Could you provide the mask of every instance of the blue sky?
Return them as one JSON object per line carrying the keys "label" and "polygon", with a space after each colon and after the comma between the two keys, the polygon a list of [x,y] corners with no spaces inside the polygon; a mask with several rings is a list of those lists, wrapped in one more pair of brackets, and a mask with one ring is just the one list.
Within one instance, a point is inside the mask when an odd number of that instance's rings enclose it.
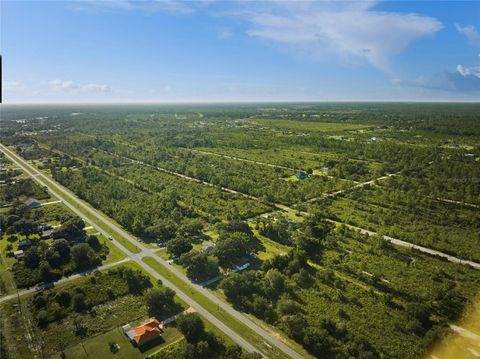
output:
{"label": "blue sky", "polygon": [[275,1],[261,2],[200,0],[187,2],[174,0],[143,2],[115,0],[111,1],[34,1],[1,1],[1,48],[4,66],[3,73],[4,103],[101,102],[196,102],[241,101],[479,101],[480,95],[480,2],[388,1],[347,2],[343,1]]}

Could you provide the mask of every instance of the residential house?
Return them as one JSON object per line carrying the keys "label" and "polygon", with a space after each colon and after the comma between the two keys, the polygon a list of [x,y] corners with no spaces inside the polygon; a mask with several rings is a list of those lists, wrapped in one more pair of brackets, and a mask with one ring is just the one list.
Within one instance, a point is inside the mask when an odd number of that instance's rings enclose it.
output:
{"label": "residential house", "polygon": [[40,236],[41,239],[49,239],[54,237],[54,230],[52,229],[48,230],[43,230]]}
{"label": "residential house", "polygon": [[18,249],[25,249],[30,247],[31,245],[31,240],[27,239],[23,240],[20,240],[18,245]]}
{"label": "residential house", "polygon": [[25,204],[31,208],[36,208],[41,207],[41,204],[37,199],[33,198],[29,198],[29,199],[25,201]]}
{"label": "residential house", "polygon": [[296,173],[296,177],[300,180],[306,179],[308,176],[308,174],[302,171],[300,171]]}
{"label": "residential house", "polygon": [[140,347],[141,346],[151,341],[160,337],[163,332],[163,327],[162,323],[158,320],[154,318],[150,318],[149,320],[138,326],[133,329],[130,329],[130,325],[124,325],[123,329],[125,333],[130,339],[133,343]]}
{"label": "residential house", "polygon": [[207,242],[203,244],[202,247],[203,252],[207,253],[211,251],[215,247],[215,243],[211,242]]}

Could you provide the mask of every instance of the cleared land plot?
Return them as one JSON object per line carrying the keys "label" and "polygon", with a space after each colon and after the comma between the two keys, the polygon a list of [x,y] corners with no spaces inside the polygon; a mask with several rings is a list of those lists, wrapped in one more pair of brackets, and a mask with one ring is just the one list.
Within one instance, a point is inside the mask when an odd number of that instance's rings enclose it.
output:
{"label": "cleared land plot", "polygon": [[229,146],[223,147],[215,147],[199,148],[198,150],[247,160],[252,161],[256,161],[290,168],[294,170],[305,170],[309,168],[320,168],[326,166],[328,161],[339,160],[339,154],[332,152],[322,152],[314,153],[312,149],[302,147],[294,148],[281,148],[254,148],[248,149],[238,148],[233,148]]}
{"label": "cleared land plot", "polygon": [[[473,208],[459,207],[455,205],[415,197],[415,201],[402,201],[402,193],[391,194],[382,187],[377,186],[370,189],[366,188],[355,191],[345,196],[324,204],[329,211],[342,221],[359,227],[368,229],[388,235],[463,258],[480,261],[480,249],[478,245],[480,216],[478,211]],[[395,201],[387,201],[383,198],[390,195],[397,197]],[[403,193],[403,198],[407,198],[407,194]]]}
{"label": "cleared land plot", "polygon": [[160,172],[152,168],[139,165],[132,164],[127,166],[117,167],[108,169],[115,175],[129,179],[138,185],[153,192],[158,193],[164,191],[174,191],[178,194],[180,203],[190,211],[201,217],[208,219],[216,218],[225,219],[235,211],[242,218],[247,218],[267,211],[270,207],[256,201],[242,197],[242,196],[226,192],[219,189],[207,186]]}
{"label": "cleared land plot", "polygon": [[287,129],[296,131],[300,130],[302,131],[325,132],[339,132],[353,130],[366,129],[372,127],[371,125],[365,124],[342,123],[326,122],[303,121],[299,120],[273,119],[262,119],[256,118],[248,120],[250,124],[257,124],[274,128]]}

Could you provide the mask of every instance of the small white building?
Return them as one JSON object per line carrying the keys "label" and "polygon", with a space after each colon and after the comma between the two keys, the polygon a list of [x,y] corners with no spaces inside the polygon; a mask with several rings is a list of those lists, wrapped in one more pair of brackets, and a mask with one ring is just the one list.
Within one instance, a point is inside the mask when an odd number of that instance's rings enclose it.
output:
{"label": "small white building", "polygon": [[211,242],[207,242],[202,245],[202,251],[206,253],[210,252],[215,247],[215,243]]}

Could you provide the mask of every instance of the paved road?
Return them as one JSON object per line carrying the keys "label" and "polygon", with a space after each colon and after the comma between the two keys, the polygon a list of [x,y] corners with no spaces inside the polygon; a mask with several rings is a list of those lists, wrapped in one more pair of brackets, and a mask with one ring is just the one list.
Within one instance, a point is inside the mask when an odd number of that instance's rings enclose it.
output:
{"label": "paved road", "polygon": [[[409,242],[384,235],[383,238],[388,241],[396,245],[417,250],[421,252],[440,257],[444,258],[451,262],[459,264],[466,265],[470,266],[476,269],[480,269],[480,263],[462,259],[445,253],[440,251],[434,250],[429,248],[414,244]],[[354,226],[348,225],[350,227],[359,230],[363,234],[367,234],[371,236],[378,235],[377,233],[369,230]],[[342,222],[332,221],[338,223],[342,224]]]}
{"label": "paved road", "polygon": [[438,201],[449,203],[456,204],[468,207],[475,208],[480,208],[480,205],[458,201],[447,199],[441,198],[437,198]]}
{"label": "paved road", "polygon": [[[225,187],[218,187],[223,191],[238,195],[270,206],[275,208],[275,211],[264,213],[263,215],[280,211],[286,211],[291,210],[303,204],[314,202],[322,198],[329,197],[333,197],[348,191],[368,185],[372,184],[376,181],[385,179],[396,175],[400,172],[396,173],[390,174],[360,183],[355,182],[356,184],[351,187],[322,195],[318,197],[312,198],[303,202],[289,206],[278,203],[267,202],[257,197],[247,194]],[[152,168],[165,173],[189,180],[211,187],[217,187],[214,184],[192,177],[160,167],[127,157],[118,155],[104,150],[99,150],[110,155],[118,157],[136,164]],[[267,165],[273,167],[277,167],[289,169],[289,168],[266,163],[255,161],[224,155],[217,154],[204,151],[194,150],[198,152],[206,153],[228,158]],[[255,218],[255,216],[247,220]],[[335,177],[327,176],[333,178]]]}
{"label": "paved road", "polygon": [[[312,203],[319,200],[323,198],[329,198],[334,197],[340,194],[345,193],[354,189],[363,187],[374,183],[377,181],[386,179],[399,174],[400,172],[389,174],[364,182],[359,183],[351,187],[345,189],[323,194],[317,197],[312,198],[299,203],[294,204],[290,206],[283,205],[277,204],[275,206],[276,210],[260,214],[246,219],[246,221],[251,221],[258,217],[263,217],[271,215],[275,213],[278,213],[290,210],[294,210],[298,207],[304,204]],[[306,216],[307,212],[300,212]]]}
{"label": "paved road", "polygon": [[99,150],[110,155],[118,157],[129,161],[133,163],[152,168],[161,172],[175,176],[211,187],[218,188],[225,192],[226,192],[238,195],[248,199],[254,200],[267,205],[275,207],[278,207],[279,205],[272,203],[267,202],[257,197],[244,193],[225,187],[219,187],[211,183],[192,177],[160,167],[156,166],[137,160],[127,157],[118,155],[104,150]]}
{"label": "paved road", "polygon": [[[92,273],[105,270],[113,267],[125,262],[130,261],[130,258],[125,258],[125,259],[112,263],[81,272],[67,277],[63,277],[57,281],[54,282],[55,285],[61,284],[81,277]],[[21,290],[16,293],[1,297],[0,299],[0,303],[8,301],[15,298],[21,297],[34,292],[38,289],[35,287],[27,289]]]}
{"label": "paved road", "polygon": [[299,205],[307,203],[311,203],[323,198],[328,197],[334,197],[340,194],[359,188],[364,187],[368,185],[373,184],[377,181],[380,181],[391,177],[400,174],[400,172],[396,172],[398,173],[393,173],[382,176],[368,181],[359,183],[351,187],[322,195],[318,197],[312,198],[306,201],[296,205],[295,205],[291,207],[295,207]]}
{"label": "paved road", "polygon": [[75,203],[90,215],[98,219],[110,229],[114,231],[136,246],[140,248],[140,253],[133,253],[115,239],[111,242],[114,244],[130,258],[155,278],[160,280],[167,286],[174,290],[180,298],[195,309],[208,320],[242,347],[249,352],[262,351],[262,348],[256,348],[227,326],[190,297],[169,280],[161,275],[141,260],[146,256],[151,256],[167,269],[172,272],[179,278],[202,294],[213,302],[220,308],[248,327],[264,339],[268,345],[272,344],[288,356],[296,359],[300,359],[303,357],[276,337],[259,326],[251,320],[227,304],[203,287],[191,283],[185,275],[170,265],[164,260],[157,256],[152,249],[146,247],[132,236],[105,216],[85,204],[69,191],[42,173],[19,156],[0,143],[0,148],[6,156],[42,186],[46,186],[51,194],[61,200],[68,208],[81,217],[99,232],[105,236],[110,236],[102,228],[88,218],[71,203]]}
{"label": "paved road", "polygon": [[202,150],[195,150],[193,149],[190,151],[195,152],[201,153],[203,154],[216,156],[229,159],[251,163],[256,164],[267,166],[269,167],[282,169],[289,170],[296,172],[299,172],[304,170],[289,167],[285,166],[272,164],[264,162],[253,160],[238,157],[234,156],[226,155],[221,154]]}
{"label": "paved road", "polygon": [[[253,160],[227,155],[217,153],[208,151],[191,149],[192,152],[196,152],[208,155],[211,155],[234,160],[246,162],[265,166],[282,169],[289,170],[296,172],[304,172],[305,170],[279,165],[277,165],[260,161]],[[339,180],[339,178],[326,174],[323,174],[323,176],[327,177],[332,179]],[[353,181],[350,182],[357,183],[359,182]],[[350,180],[345,179],[345,181],[350,181]]]}

